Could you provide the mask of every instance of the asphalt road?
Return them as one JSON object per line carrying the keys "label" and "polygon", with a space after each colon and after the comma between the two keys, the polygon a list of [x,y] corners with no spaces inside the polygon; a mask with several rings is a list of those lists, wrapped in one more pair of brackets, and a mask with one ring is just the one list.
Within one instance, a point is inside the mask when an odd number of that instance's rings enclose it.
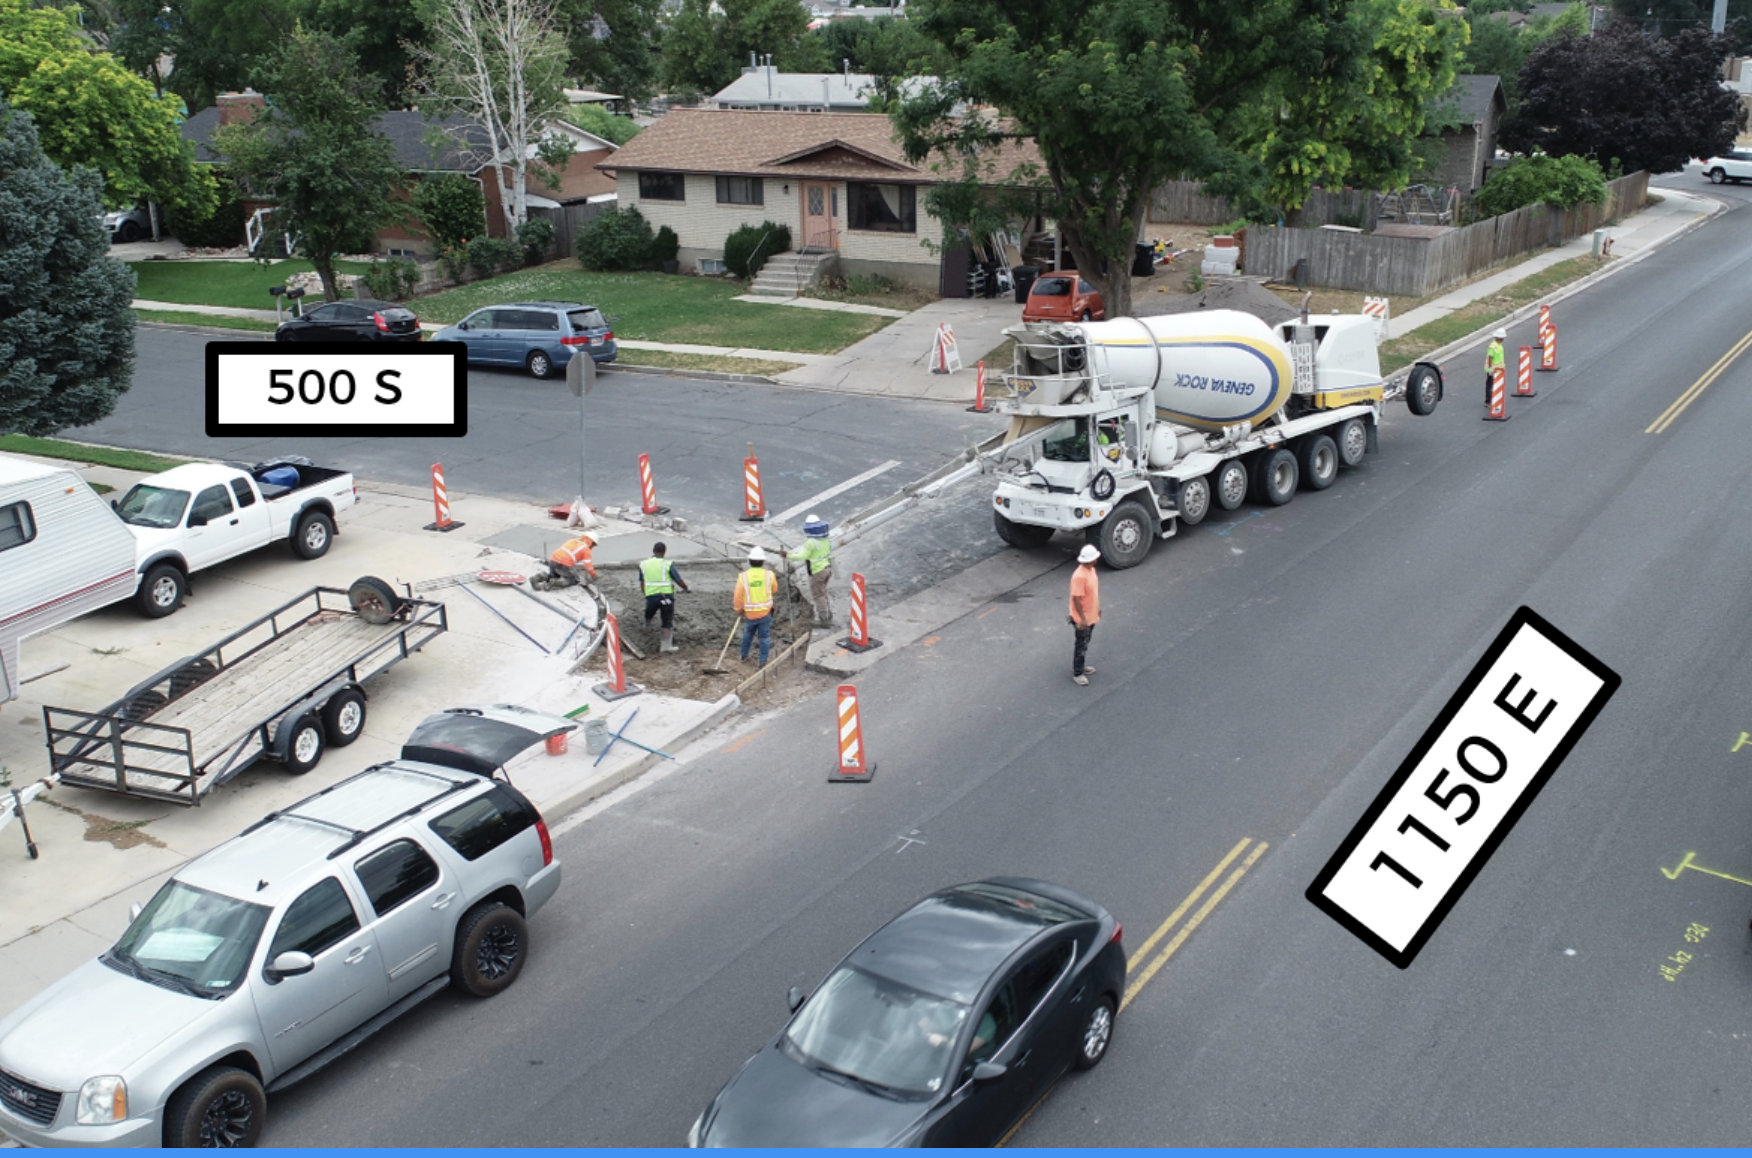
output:
{"label": "asphalt road", "polygon": [[[1472,355],[1431,419],[1391,407],[1379,453],[1326,492],[1197,527],[1132,571],[1105,574],[1091,688],[1070,684],[1063,569],[970,614],[859,681],[874,783],[830,786],[832,705],[823,697],[751,723],[741,737],[559,835],[568,884],[533,924],[537,955],[515,989],[486,1004],[440,997],[311,1081],[275,1098],[268,1141],[277,1145],[675,1145],[716,1088],[783,1023],[786,986],[810,987],[868,930],[934,887],[1001,872],[1054,878],[1099,898],[1123,919],[1132,952],[1179,910],[1132,977],[1168,955],[1128,1004],[1103,1067],[1063,1082],[1015,1136],[1018,1144],[1738,1145],[1744,1135],[1738,1097],[1750,1080],[1752,853],[1745,780],[1751,769],[1752,462],[1739,437],[1752,421],[1752,359],[1733,360],[1661,434],[1645,430],[1746,335],[1752,214],[1731,189],[1735,210],[1559,308],[1564,364],[1503,424],[1486,423]],[[1623,676],[1623,686],[1408,970],[1399,971],[1308,903],[1302,893],[1501,627],[1525,603]]]}

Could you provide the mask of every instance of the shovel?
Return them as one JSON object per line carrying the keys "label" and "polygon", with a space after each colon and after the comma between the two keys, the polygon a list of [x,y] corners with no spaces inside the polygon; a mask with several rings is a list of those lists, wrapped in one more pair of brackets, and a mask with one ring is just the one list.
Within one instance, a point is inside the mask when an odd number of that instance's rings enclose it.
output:
{"label": "shovel", "polygon": [[727,670],[723,665],[730,646],[742,621],[740,614],[733,624],[720,655],[715,665],[702,668],[702,674],[726,674]]}

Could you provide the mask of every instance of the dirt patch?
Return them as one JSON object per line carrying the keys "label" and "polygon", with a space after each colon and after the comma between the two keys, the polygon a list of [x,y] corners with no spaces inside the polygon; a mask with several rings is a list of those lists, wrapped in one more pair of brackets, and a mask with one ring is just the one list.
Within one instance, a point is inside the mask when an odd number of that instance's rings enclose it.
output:
{"label": "dirt patch", "polygon": [[144,830],[149,820],[120,821],[87,812],[45,796],[40,799],[40,803],[66,813],[78,816],[86,823],[85,841],[109,843],[117,849],[124,850],[144,845],[156,848],[167,848],[166,844]]}

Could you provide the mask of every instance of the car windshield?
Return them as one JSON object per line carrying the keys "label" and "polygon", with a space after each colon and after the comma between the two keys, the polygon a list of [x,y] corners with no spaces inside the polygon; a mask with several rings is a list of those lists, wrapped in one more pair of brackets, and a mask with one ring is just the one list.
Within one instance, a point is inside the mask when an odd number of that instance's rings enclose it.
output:
{"label": "car windshield", "polygon": [[130,489],[118,505],[117,510],[123,521],[134,525],[156,528],[171,528],[179,524],[190,499],[189,492],[138,484]]}
{"label": "car windshield", "polygon": [[573,310],[567,315],[573,331],[581,331],[605,328],[607,324],[602,314],[596,309]]}
{"label": "car windshield", "polygon": [[221,997],[233,990],[245,975],[270,912],[267,907],[229,898],[173,880],[161,888],[105,957],[118,967],[148,981],[168,981],[190,993],[205,997]]}
{"label": "car windshield", "polygon": [[1089,443],[1086,418],[1065,419],[1053,428],[1043,444],[1043,456],[1050,461],[1083,463],[1090,460]]}
{"label": "car windshield", "polygon": [[1047,277],[1036,280],[1032,293],[1037,296],[1068,296],[1071,291],[1071,279],[1063,277]]}
{"label": "car windshield", "polygon": [[876,1092],[890,1095],[929,1094],[941,1089],[960,1030],[969,1014],[968,1007],[853,968],[843,967],[830,976],[804,1006],[785,1033],[785,1040],[811,1068],[877,1088]]}

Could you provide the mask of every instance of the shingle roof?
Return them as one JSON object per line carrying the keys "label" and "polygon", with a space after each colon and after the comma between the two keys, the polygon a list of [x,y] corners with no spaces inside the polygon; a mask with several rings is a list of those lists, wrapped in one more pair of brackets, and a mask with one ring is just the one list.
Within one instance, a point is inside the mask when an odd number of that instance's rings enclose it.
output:
{"label": "shingle roof", "polygon": [[1503,105],[1505,101],[1499,76],[1486,74],[1463,74],[1456,77],[1454,85],[1442,98],[1442,105],[1457,107],[1462,120],[1472,123],[1485,121],[1492,104]]}
{"label": "shingle roof", "polygon": [[[906,160],[887,115],[862,113],[782,113],[732,110],[676,109],[660,118],[599,167],[612,171],[661,171],[843,180],[870,180],[894,183],[933,184],[939,179],[929,162],[913,165]],[[985,163],[989,179],[1002,178],[1023,162],[1038,163],[1038,152],[1031,142],[1006,141]],[[959,164],[948,170],[959,176]]]}
{"label": "shingle roof", "polygon": [[[389,139],[401,165],[408,170],[474,172],[481,167],[480,160],[471,158],[451,141],[447,141],[436,152],[425,141],[426,134],[431,128],[447,129],[465,124],[461,118],[428,119],[425,114],[411,110],[400,110],[379,114],[373,126]],[[213,106],[190,117],[179,126],[183,138],[193,143],[197,160],[217,164],[221,159],[212,147],[213,132],[219,127],[219,109]],[[485,131],[470,125],[463,132],[464,140],[484,146],[486,141]]]}

